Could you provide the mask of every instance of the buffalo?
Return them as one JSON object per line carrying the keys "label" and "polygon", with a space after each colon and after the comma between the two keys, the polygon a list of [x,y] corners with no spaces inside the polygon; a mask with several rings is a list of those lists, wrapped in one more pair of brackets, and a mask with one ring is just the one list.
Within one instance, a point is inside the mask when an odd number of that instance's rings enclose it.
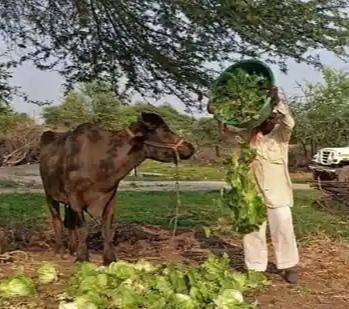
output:
{"label": "buffalo", "polygon": [[[55,251],[63,258],[65,251],[61,234],[63,226],[69,230],[68,248],[72,256],[76,252],[76,261],[89,261],[87,242],[88,230],[84,215],[86,213],[93,217],[101,217],[101,229],[103,241],[103,261],[105,265],[117,260],[113,248],[113,235],[112,224],[114,216],[114,203],[119,183],[130,171],[139,165],[146,159],[151,159],[162,162],[175,162],[188,159],[195,153],[195,148],[189,141],[174,133],[157,113],[142,112],[135,123],[119,131],[108,130],[101,128],[95,124],[85,123],[78,125],[75,129],[64,132],[45,131],[42,135],[40,141],[40,175],[42,180],[46,198],[52,218],[56,244]],[[60,203],[65,205],[65,217],[63,223],[60,214]]]}

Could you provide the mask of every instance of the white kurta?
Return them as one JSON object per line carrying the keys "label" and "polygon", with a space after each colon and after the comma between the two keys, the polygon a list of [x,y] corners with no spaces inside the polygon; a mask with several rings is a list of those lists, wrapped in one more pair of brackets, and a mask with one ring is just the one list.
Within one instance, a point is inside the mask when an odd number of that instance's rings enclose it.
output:
{"label": "white kurta", "polygon": [[258,133],[254,142],[251,142],[251,147],[255,148],[257,152],[256,158],[252,164],[252,171],[267,208],[276,208],[286,206],[293,207],[293,195],[292,184],[288,170],[288,150],[289,142],[295,123],[287,107],[284,103],[280,102],[276,108],[276,110],[281,116],[274,129],[268,134],[264,136],[262,133]]}
{"label": "white kurta", "polygon": [[[288,170],[288,147],[293,128],[295,124],[287,106],[282,101],[274,108],[280,115],[278,123],[270,133],[264,136],[260,132],[250,144],[257,150],[257,155],[251,167],[257,185],[266,205],[270,232],[275,253],[277,269],[285,269],[293,267],[297,265],[299,261],[299,255],[294,232],[291,209],[293,205],[293,197],[292,184]],[[245,235],[243,241],[245,256],[245,264],[249,270],[264,271],[267,269],[268,257],[266,235],[266,229],[267,223],[265,222],[258,231]],[[247,132],[241,132],[234,131],[245,139],[251,135]]]}

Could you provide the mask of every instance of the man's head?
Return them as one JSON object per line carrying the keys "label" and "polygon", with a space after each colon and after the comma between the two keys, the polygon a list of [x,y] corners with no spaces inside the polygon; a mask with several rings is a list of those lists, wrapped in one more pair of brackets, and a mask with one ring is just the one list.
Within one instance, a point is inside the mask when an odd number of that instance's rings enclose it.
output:
{"label": "man's head", "polygon": [[269,118],[262,123],[262,124],[255,128],[255,130],[257,133],[260,132],[264,135],[266,135],[270,133],[275,127],[277,123],[277,114],[275,113],[273,113]]}

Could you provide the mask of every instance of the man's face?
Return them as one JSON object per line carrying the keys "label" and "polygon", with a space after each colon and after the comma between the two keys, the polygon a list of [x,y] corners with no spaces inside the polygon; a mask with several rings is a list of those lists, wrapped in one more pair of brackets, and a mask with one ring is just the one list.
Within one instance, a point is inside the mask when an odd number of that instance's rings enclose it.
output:
{"label": "man's face", "polygon": [[276,114],[272,114],[271,116],[258,127],[257,126],[257,131],[263,133],[261,134],[266,135],[268,134],[274,129],[277,122],[277,116]]}

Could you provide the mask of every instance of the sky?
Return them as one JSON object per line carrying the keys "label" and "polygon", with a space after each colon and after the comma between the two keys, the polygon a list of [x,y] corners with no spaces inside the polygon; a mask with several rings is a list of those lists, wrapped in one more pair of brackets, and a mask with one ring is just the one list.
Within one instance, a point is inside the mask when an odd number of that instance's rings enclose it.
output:
{"label": "sky", "polygon": [[[49,100],[55,102],[52,104],[59,104],[63,99],[62,88],[63,78],[56,72],[41,71],[37,69],[31,64],[28,63],[13,70],[13,77],[11,81],[12,85],[20,86],[24,92],[28,94],[31,99],[36,100]],[[303,83],[301,81],[317,82],[321,81],[321,74],[313,68],[304,64],[298,64],[289,60],[288,65],[289,70],[287,74],[280,72],[276,66],[271,67],[275,75],[277,85],[283,89],[288,95],[301,94],[300,90],[297,85],[297,82]],[[13,104],[16,111],[27,113],[40,121],[41,108],[37,106],[23,102],[20,98],[15,98]],[[320,52],[321,58],[324,65],[338,69],[349,71],[349,64],[344,62],[329,52]],[[184,112],[184,105],[180,100],[175,97],[165,97],[157,103],[153,101],[154,105],[160,104],[165,101],[170,103],[179,110]],[[139,97],[133,97],[134,100],[142,99]]]}

